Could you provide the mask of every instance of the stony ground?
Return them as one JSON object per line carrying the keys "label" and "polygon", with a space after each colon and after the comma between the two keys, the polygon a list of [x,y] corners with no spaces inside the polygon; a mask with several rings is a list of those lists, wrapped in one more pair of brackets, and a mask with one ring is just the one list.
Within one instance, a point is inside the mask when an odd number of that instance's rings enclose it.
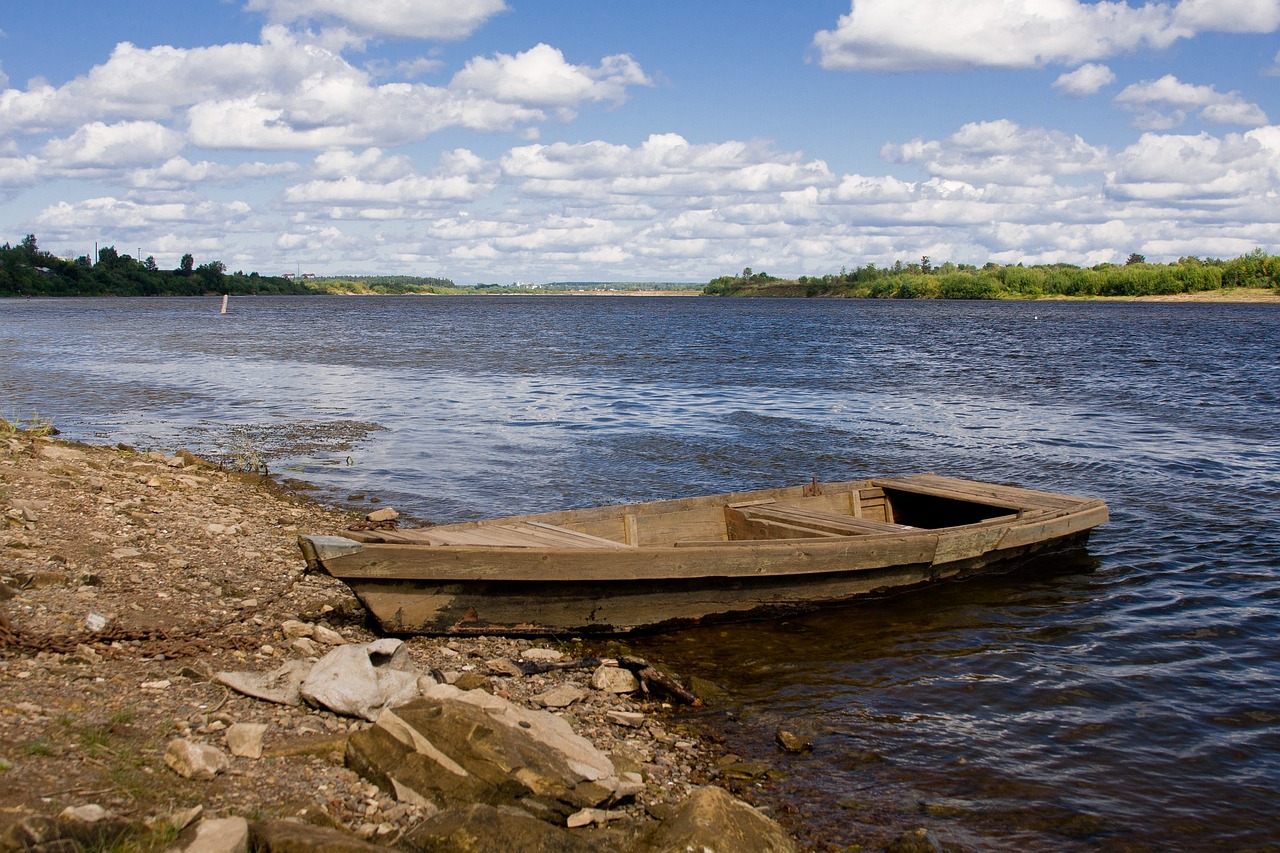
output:
{"label": "stony ground", "polygon": [[[347,827],[374,841],[391,843],[420,817],[342,766],[344,734],[367,723],[304,707],[296,708],[252,699],[218,684],[212,674],[227,670],[267,672],[291,658],[316,658],[325,642],[284,636],[284,623],[299,621],[335,632],[350,643],[375,640],[359,604],[343,585],[323,575],[306,574],[295,540],[298,533],[339,531],[355,519],[319,506],[258,477],[229,471],[189,456],[65,443],[0,423],[0,683],[0,830],[25,818],[92,803],[157,829],[138,846],[162,848],[174,835],[173,824],[200,810],[205,817],[235,815],[253,819],[299,815]],[[693,786],[721,776],[734,760],[681,725],[659,696],[617,696],[590,688],[590,668],[528,676],[508,674],[502,663],[541,643],[497,638],[412,639],[407,643],[415,663],[523,703],[563,681],[581,685],[586,697],[561,711],[576,729],[626,768],[642,772],[648,785],[631,810],[638,821],[682,798]],[[210,781],[190,781],[169,770],[162,757],[169,741],[183,736],[224,748],[224,730],[238,721],[268,724],[262,759],[232,758],[231,771]],[[621,726],[605,714],[620,709],[644,712],[640,728]],[[570,643],[554,647],[571,659],[602,653]]]}

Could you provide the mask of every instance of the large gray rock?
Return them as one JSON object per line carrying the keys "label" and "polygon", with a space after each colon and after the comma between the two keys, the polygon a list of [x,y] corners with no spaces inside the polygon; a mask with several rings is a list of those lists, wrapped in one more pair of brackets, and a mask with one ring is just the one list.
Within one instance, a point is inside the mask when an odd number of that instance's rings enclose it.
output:
{"label": "large gray rock", "polygon": [[449,685],[435,685],[426,690],[422,698],[381,714],[373,727],[349,736],[347,765],[402,799],[410,799],[407,791],[441,809],[478,802],[496,806],[514,805],[545,819],[560,819],[582,808],[614,801],[621,783],[609,758],[572,730],[566,721],[548,712],[526,709],[481,691],[461,691]]}
{"label": "large gray rock", "polygon": [[702,853],[796,853],[796,844],[778,824],[747,804],[736,799],[723,789],[711,785],[696,789],[678,806],[670,817],[646,835],[635,849],[635,853],[664,853],[668,851],[698,851]]}
{"label": "large gray rock", "polygon": [[482,804],[474,804],[441,812],[417,825],[400,843],[410,849],[435,853],[478,853],[482,851],[507,851],[511,853],[599,853],[600,848],[596,843],[519,811]]}

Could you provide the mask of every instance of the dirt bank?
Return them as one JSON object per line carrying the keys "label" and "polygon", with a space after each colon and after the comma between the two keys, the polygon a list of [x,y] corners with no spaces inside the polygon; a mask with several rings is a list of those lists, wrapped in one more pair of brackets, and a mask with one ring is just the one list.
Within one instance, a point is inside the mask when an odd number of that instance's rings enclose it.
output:
{"label": "dirt bank", "polygon": [[[236,693],[211,678],[221,670],[266,672],[291,659],[316,658],[324,644],[285,636],[282,626],[289,619],[323,627],[326,642],[375,640],[359,604],[342,585],[326,576],[306,574],[295,540],[300,532],[339,531],[354,519],[288,493],[269,480],[228,471],[191,457],[67,443],[0,426],[0,742],[0,827],[92,803],[134,821],[150,820],[158,829],[147,843],[160,848],[173,837],[161,818],[200,807],[205,815],[302,816],[347,827],[372,840],[390,843],[421,817],[415,808],[395,801],[342,765],[344,736],[367,723],[310,708],[271,704]],[[695,785],[723,775],[728,762],[713,745],[684,729],[658,696],[617,696],[590,688],[591,670],[566,670],[524,677],[501,664],[542,643],[494,638],[455,640],[412,638],[406,643],[416,664],[523,703],[563,682],[582,688],[585,697],[560,711],[579,734],[644,774],[646,788],[630,808],[634,820],[681,798]],[[205,782],[181,778],[162,759],[167,743],[180,736],[223,748],[226,728],[245,722],[267,724],[263,759],[232,757],[230,771]],[[605,714],[620,709],[643,713],[645,722],[637,728],[621,727]],[[569,658],[608,653],[567,642],[553,646]]]}

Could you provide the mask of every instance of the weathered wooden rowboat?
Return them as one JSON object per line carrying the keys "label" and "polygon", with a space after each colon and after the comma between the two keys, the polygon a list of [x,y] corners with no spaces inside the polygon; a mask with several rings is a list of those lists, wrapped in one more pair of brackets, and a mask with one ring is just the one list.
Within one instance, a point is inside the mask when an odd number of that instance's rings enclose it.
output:
{"label": "weathered wooden rowboat", "polygon": [[408,530],[357,530],[340,536],[310,535],[298,539],[308,564],[346,582],[386,632],[408,634],[584,635],[658,629],[706,621],[750,618],[796,612],[839,601],[971,575],[1052,549],[1081,544],[1109,515],[1104,501],[1001,485],[924,474],[802,486],[510,517]]}

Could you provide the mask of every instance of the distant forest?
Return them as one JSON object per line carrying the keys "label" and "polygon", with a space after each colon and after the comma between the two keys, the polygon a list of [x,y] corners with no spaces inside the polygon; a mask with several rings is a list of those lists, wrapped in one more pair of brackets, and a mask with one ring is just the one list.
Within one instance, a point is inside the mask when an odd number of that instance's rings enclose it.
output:
{"label": "distant forest", "polygon": [[818,277],[780,278],[747,268],[739,275],[718,277],[704,287],[703,294],[724,296],[985,299],[1006,299],[1056,297],[1100,297],[1170,295],[1236,288],[1280,288],[1280,258],[1258,250],[1232,260],[1185,258],[1169,264],[1147,264],[1143,255],[1131,254],[1125,264],[1101,264],[1087,269],[1067,264],[1002,266],[991,262],[982,267],[948,262],[934,267],[927,256],[918,263],[896,263],[891,267],[880,268],[873,264]]}
{"label": "distant forest", "polygon": [[375,293],[382,294],[448,292],[454,284],[447,279],[398,276],[375,276],[338,279],[283,276],[263,276],[256,272],[227,272],[225,265],[216,259],[196,266],[192,254],[184,254],[177,269],[160,269],[152,256],[142,260],[117,252],[113,246],[100,249],[95,263],[87,256],[67,260],[39,249],[35,235],[28,235],[17,245],[3,244],[0,248],[0,297],[127,296],[274,295],[307,295],[337,293]]}

